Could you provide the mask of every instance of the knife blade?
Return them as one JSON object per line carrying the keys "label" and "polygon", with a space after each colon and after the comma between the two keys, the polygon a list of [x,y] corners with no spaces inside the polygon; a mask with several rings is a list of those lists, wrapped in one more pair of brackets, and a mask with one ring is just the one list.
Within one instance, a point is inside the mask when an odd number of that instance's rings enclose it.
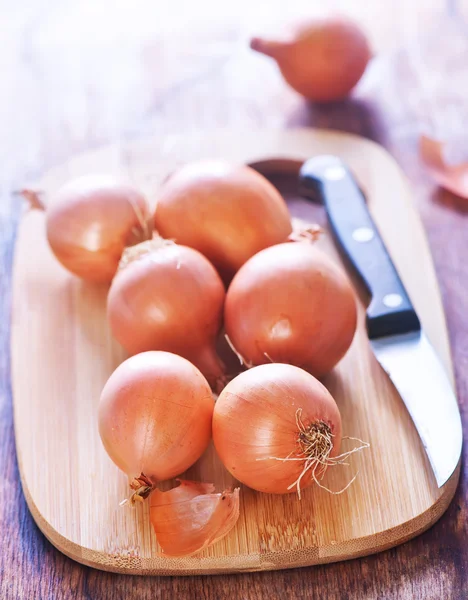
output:
{"label": "knife blade", "polygon": [[432,467],[438,487],[442,487],[455,470],[460,458],[462,443],[462,428],[458,404],[450,381],[438,357],[423,330],[416,312],[367,207],[364,195],[347,166],[337,156],[325,155],[312,158],[304,163],[299,172],[300,193],[305,197],[324,204],[332,231],[337,242],[369,292],[371,300],[366,312],[366,328],[373,352],[401,396],[418,432]]}

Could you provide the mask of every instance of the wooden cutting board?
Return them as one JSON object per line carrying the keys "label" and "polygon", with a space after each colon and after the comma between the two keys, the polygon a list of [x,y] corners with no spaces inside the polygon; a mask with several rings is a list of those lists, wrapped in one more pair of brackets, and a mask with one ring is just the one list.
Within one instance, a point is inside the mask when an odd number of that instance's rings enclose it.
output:
{"label": "wooden cutting board", "polygon": [[[118,505],[128,494],[126,477],[110,462],[101,445],[97,428],[96,409],[103,383],[126,355],[109,334],[105,312],[107,287],[84,283],[66,272],[51,255],[45,239],[43,214],[33,211],[25,213],[19,229],[15,258],[12,322],[12,374],[17,453],[24,493],[32,515],[47,538],[63,553],[82,563],[105,570],[134,574],[186,574],[277,569],[331,562],[369,554],[402,543],[430,527],[445,511],[456,490],[459,467],[444,487],[438,490],[417,433],[401,400],[370,352],[364,329],[364,304],[361,310],[359,328],[349,353],[325,382],[336,399],[342,413],[344,434],[370,441],[370,449],[353,456],[348,467],[329,468],[324,481],[329,488],[339,491],[357,471],[357,480],[342,495],[332,495],[319,488],[305,490],[301,501],[293,494],[286,496],[263,495],[241,486],[241,516],[235,529],[224,539],[196,556],[175,559],[162,556],[149,522],[147,504],[135,509]],[[305,129],[293,131],[260,131],[195,137],[177,136],[105,148],[76,158],[46,174],[37,186],[48,194],[72,176],[92,172],[127,172],[155,200],[160,181],[179,164],[203,157],[218,157],[245,162],[256,162],[260,171],[297,171],[300,161],[319,153],[339,154],[353,169],[368,197],[369,205],[431,340],[450,374],[452,369],[443,311],[429,249],[418,217],[413,208],[407,182],[393,159],[380,146],[359,137],[334,132]],[[234,483],[211,448],[185,476],[215,483],[219,490]],[[322,209],[294,199],[290,206],[303,217],[323,220]],[[319,244],[336,259],[340,260],[330,236],[325,234]]]}

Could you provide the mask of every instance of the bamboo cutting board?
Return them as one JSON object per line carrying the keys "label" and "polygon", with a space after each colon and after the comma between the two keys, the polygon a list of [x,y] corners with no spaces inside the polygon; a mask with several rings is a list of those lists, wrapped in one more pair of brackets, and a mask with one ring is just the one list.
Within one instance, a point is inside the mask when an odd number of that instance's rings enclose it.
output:
{"label": "bamboo cutting board", "polygon": [[[45,239],[43,214],[33,210],[24,215],[19,230],[15,256],[12,325],[12,374],[17,453],[24,493],[34,519],[49,540],[72,559],[97,568],[124,573],[166,575],[278,569],[337,561],[372,553],[406,541],[428,528],[443,514],[453,496],[459,476],[459,467],[444,487],[438,490],[417,434],[402,401],[371,354],[364,329],[364,304],[361,308],[359,328],[349,353],[325,382],[336,399],[343,417],[343,434],[370,441],[370,449],[353,456],[349,466],[329,469],[324,480],[329,489],[340,490],[358,470],[357,480],[342,495],[332,495],[319,488],[306,489],[300,502],[294,494],[286,496],[263,495],[241,486],[241,515],[236,528],[224,539],[196,556],[175,559],[162,556],[148,519],[148,505],[131,508],[118,505],[129,494],[125,476],[110,462],[101,445],[97,429],[96,408],[102,387],[113,370],[126,356],[110,335],[105,318],[106,287],[84,283],[66,272],[51,255]],[[373,214],[431,340],[450,374],[452,370],[445,322],[430,253],[404,177],[392,158],[376,144],[349,134],[305,129],[293,131],[262,131],[194,137],[178,136],[107,148],[78,157],[46,174],[38,186],[48,194],[72,176],[92,172],[126,172],[155,200],[160,182],[179,164],[206,156],[253,163],[262,171],[296,171],[301,161],[320,152],[338,154],[350,165],[366,193]],[[211,448],[185,476],[215,483],[219,490],[234,483]],[[320,209],[295,199],[291,208],[305,218],[320,218]],[[341,260],[328,234],[318,243],[337,261]]]}

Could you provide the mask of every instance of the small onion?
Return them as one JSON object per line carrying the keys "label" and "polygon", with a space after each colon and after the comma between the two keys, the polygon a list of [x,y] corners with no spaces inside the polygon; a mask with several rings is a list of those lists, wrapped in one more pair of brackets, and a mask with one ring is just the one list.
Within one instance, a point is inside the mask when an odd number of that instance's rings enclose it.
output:
{"label": "small onion", "polygon": [[304,368],[316,376],[321,376],[333,368],[350,347],[356,329],[357,315],[355,295],[346,276],[326,255],[311,244],[298,242],[277,245],[262,251],[249,260],[236,275],[228,290],[225,306],[225,328],[231,343],[247,365],[257,365],[269,362],[289,363]]}
{"label": "small onion", "polygon": [[149,218],[149,209],[145,197],[131,184],[106,175],[87,175],[74,179],[59,189],[47,207],[40,201],[38,195],[28,190],[23,190],[23,195],[30,200],[32,207],[46,209],[46,227],[48,242],[54,254],[66,269],[84,279],[96,282],[110,282],[116,272],[124,249],[150,237]]}
{"label": "small onion", "polygon": [[284,78],[292,88],[308,99],[319,102],[338,100],[344,98],[360,80],[371,56],[368,42],[362,30],[350,20],[334,17],[332,18],[307,20],[291,26],[289,31],[279,39],[269,39],[258,37],[252,39],[250,45],[252,49],[271,57],[277,62]]}
{"label": "small onion", "polygon": [[285,494],[306,487],[315,480],[319,485],[328,465],[334,464],[339,451],[341,439],[341,417],[336,403],[326,388],[310,374],[294,366],[282,364],[269,364],[253,368],[239,375],[226,386],[216,402],[213,418],[213,438],[216,449],[224,465],[234,477],[253,489],[268,493]]}
{"label": "small onion", "polygon": [[233,491],[227,490],[221,493],[214,493],[214,486],[210,484],[179,480],[179,486],[166,492],[155,490],[150,497],[150,518],[159,544],[166,555],[171,556],[186,556],[196,553],[220,540],[235,526],[239,516],[239,487]]}
{"label": "small onion", "polygon": [[171,353],[154,351],[140,354],[126,360],[111,375],[102,392],[98,410],[99,431],[104,446],[112,461],[129,477],[130,485],[134,491],[133,500],[141,500],[149,495],[157,481],[173,478],[183,472],[196,462],[208,446],[211,436],[211,424],[214,402],[209,385],[198,369],[185,359]]}
{"label": "small onion", "polygon": [[122,266],[114,279],[109,293],[107,308],[109,322],[114,336],[130,354],[152,350],[163,350],[181,355],[195,364],[215,388],[219,385],[224,375],[224,366],[215,351],[216,339],[222,324],[222,315],[225,291],[222,281],[211,263],[201,254],[193,249],[157,238],[124,251]]}
{"label": "small onion", "polygon": [[292,230],[288,209],[282,197],[273,185],[261,175],[247,166],[232,164],[220,160],[195,162],[183,167],[170,176],[161,190],[157,204],[154,223],[157,231],[162,236],[198,250],[212,262],[227,282],[242,265],[257,252],[269,246],[286,241]]}

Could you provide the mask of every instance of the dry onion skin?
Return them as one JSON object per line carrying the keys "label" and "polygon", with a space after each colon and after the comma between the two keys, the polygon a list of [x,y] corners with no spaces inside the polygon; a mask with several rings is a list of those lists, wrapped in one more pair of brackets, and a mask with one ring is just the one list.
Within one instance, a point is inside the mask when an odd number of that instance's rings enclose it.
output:
{"label": "dry onion skin", "polygon": [[357,322],[357,312],[355,294],[345,274],[321,251],[311,244],[301,243],[285,243],[263,250],[247,262],[236,275],[228,290],[225,306],[225,328],[231,344],[248,367],[270,362],[287,363],[303,368],[318,377],[330,371],[346,353],[353,339]]}
{"label": "dry onion skin", "polygon": [[339,100],[347,96],[363,75],[371,55],[369,44],[362,30],[353,22],[343,18],[332,18],[308,20],[290,26],[281,39],[271,39],[256,37],[252,39],[250,45],[252,49],[273,58],[277,63],[284,78],[291,87],[308,99],[318,102],[325,102]]}
{"label": "dry onion skin", "polygon": [[335,401],[326,388],[312,375],[294,366],[282,364],[270,364],[253,368],[239,375],[226,386],[216,402],[213,418],[213,438],[218,455],[229,472],[244,484],[260,492],[283,494],[297,491],[300,497],[302,489],[314,482],[323,488],[321,481],[328,467],[342,463],[351,454],[369,445],[364,443],[359,447],[340,455],[339,451],[342,437],[341,416]]}
{"label": "dry onion skin", "polygon": [[112,374],[103,389],[98,408],[99,432],[104,446],[111,459],[128,477],[133,492],[132,501],[142,500],[148,496],[157,482],[175,477],[187,469],[198,460],[207,447],[211,438],[211,426],[214,402],[209,384],[197,368],[184,358],[165,352],[152,351],[140,354],[125,360]]}
{"label": "dry onion skin", "polygon": [[110,282],[115,274],[125,247],[133,245],[150,237],[149,208],[145,197],[131,184],[112,176],[102,175],[85,175],[72,180],[59,189],[45,206],[38,194],[25,189],[22,195],[29,199],[32,207],[46,209],[46,229],[48,242],[56,257],[66,269],[83,279],[95,282]]}
{"label": "dry onion skin", "polygon": [[155,228],[161,236],[196,249],[206,256],[219,271],[225,281],[229,281],[238,269],[253,255],[266,247],[286,241],[292,231],[289,213],[285,201],[273,185],[264,177],[249,167],[218,160],[194,162],[181,168],[170,176],[160,191],[157,203],[154,222]]}
{"label": "dry onion skin", "polygon": [[425,135],[421,135],[419,142],[420,153],[423,161],[431,176],[438,185],[463,199],[468,199],[468,161],[452,164],[447,160],[446,153],[445,143]]}
{"label": "dry onion skin", "polygon": [[159,544],[166,555],[171,556],[188,556],[200,551],[221,539],[235,526],[239,516],[239,487],[233,491],[227,490],[221,493],[215,493],[213,484],[200,483],[192,481],[180,480],[178,487],[165,492],[155,490],[150,496],[150,518]]}
{"label": "dry onion skin", "polygon": [[108,318],[114,337],[131,354],[152,350],[164,350],[185,357],[198,367],[214,388],[218,388],[222,383],[224,375],[224,365],[217,355],[215,345],[222,323],[225,288],[216,270],[206,258],[196,250],[157,238],[124,251],[120,268],[110,288],[107,305]]}

